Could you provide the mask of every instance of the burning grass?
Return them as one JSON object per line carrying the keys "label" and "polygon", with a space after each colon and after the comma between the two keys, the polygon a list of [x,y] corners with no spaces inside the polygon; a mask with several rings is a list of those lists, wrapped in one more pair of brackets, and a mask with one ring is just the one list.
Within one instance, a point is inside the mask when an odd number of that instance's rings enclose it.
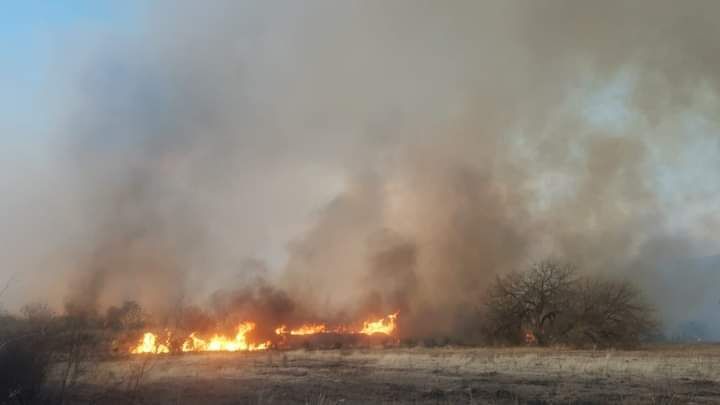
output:
{"label": "burning grass", "polygon": [[[107,404],[142,403],[261,403],[442,403],[598,403],[717,403],[720,399],[720,346],[646,346],[641,350],[572,350],[528,345],[514,348],[463,348],[437,345],[408,347],[398,339],[400,315],[394,314],[384,317],[374,317],[352,324],[300,323],[287,327],[242,321],[236,335],[221,335],[223,329],[216,329],[217,336],[230,336],[230,342],[213,343],[213,330],[199,334],[176,332],[160,339],[145,326],[123,330],[108,329],[106,319],[64,317],[50,318],[38,332],[47,345],[47,379],[36,379],[19,392],[15,387],[11,393],[37,394],[38,399],[68,404],[93,402]],[[250,350],[265,338],[255,332],[268,329],[272,335],[271,344],[261,350]],[[132,338],[114,351],[107,350],[108,342],[124,334]],[[139,344],[149,349],[132,354],[130,348]],[[181,350],[186,342],[193,344],[192,350]]]}
{"label": "burning grass", "polygon": [[271,339],[259,341],[251,335],[256,329],[256,323],[249,321],[242,322],[237,326],[235,336],[228,336],[217,331],[208,336],[202,336],[196,331],[191,332],[187,337],[179,341],[173,337],[173,333],[168,330],[162,333],[148,331],[144,332],[140,341],[128,350],[133,354],[166,354],[172,352],[196,352],[217,351],[226,352],[267,350],[272,347],[290,347],[290,337],[299,336],[334,335],[340,341],[344,335],[364,335],[368,336],[379,335],[390,337],[396,337],[397,328],[396,321],[399,313],[395,312],[379,319],[370,319],[363,321],[361,327],[354,327],[350,325],[340,325],[330,326],[324,323],[304,324],[296,328],[290,329],[284,325],[274,328],[275,336]]}

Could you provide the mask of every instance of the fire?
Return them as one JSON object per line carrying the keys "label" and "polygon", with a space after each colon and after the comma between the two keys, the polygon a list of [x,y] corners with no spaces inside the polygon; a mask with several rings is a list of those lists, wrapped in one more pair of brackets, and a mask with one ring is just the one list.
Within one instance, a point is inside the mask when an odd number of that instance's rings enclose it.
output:
{"label": "fire", "polygon": [[366,321],[363,323],[363,327],[360,333],[368,335],[379,333],[390,335],[395,331],[396,327],[396,319],[398,314],[397,312],[388,316],[375,321]]}
{"label": "fire", "polygon": [[270,342],[266,342],[258,344],[251,343],[247,341],[246,334],[255,329],[255,324],[251,322],[244,322],[238,325],[236,336],[233,338],[229,338],[217,334],[208,340],[197,337],[195,333],[191,333],[188,339],[182,344],[182,352],[205,351],[228,351],[232,352],[239,351],[249,351],[264,350],[269,347]]}
{"label": "fire", "polygon": [[307,324],[309,325],[304,325],[297,329],[291,330],[290,333],[292,335],[308,335],[320,333],[324,333],[326,330],[326,326],[323,324]]}
{"label": "fire", "polygon": [[134,348],[130,352],[136,354],[147,353],[169,353],[169,345],[165,344],[161,344],[157,343],[157,336],[152,333],[148,332],[144,333],[142,341]]}
{"label": "fire", "polygon": [[338,326],[331,328],[324,324],[306,324],[294,329],[288,330],[287,326],[283,325],[275,329],[276,335],[311,335],[323,333],[354,334],[363,334],[370,335],[378,333],[382,334],[391,335],[395,332],[398,313],[396,312],[385,317],[374,321],[367,320],[363,322],[362,328],[353,328],[346,326]]}
{"label": "fire", "polygon": [[296,329],[288,330],[286,326],[282,326],[274,330],[277,335],[284,335],[288,334],[293,335],[310,335],[330,332],[325,324],[305,324]]}
{"label": "fire", "polygon": [[[228,351],[229,352],[267,350],[273,342],[269,341],[258,343],[249,341],[247,334],[256,329],[256,323],[247,321],[239,324],[235,336],[229,337],[219,334],[215,334],[211,337],[200,337],[195,331],[182,341],[180,351],[185,352]],[[362,328],[343,325],[337,326],[331,328],[322,323],[310,323],[291,329],[284,325],[275,328],[275,334],[282,337],[289,335],[300,336],[330,333],[343,334],[360,334],[371,335],[378,334],[393,335],[396,331],[396,321],[398,316],[397,312],[376,320],[367,320],[362,323]],[[159,343],[156,335],[150,332],[145,332],[141,341],[129,351],[134,354],[149,353],[170,353],[170,337],[168,332],[168,337],[164,343]]]}
{"label": "fire", "polygon": [[[247,340],[246,334],[255,329],[255,324],[251,322],[244,322],[237,326],[237,332],[235,336],[231,338],[216,334],[208,339],[199,338],[195,332],[189,335],[182,344],[181,349],[184,352],[219,351],[247,351],[266,350],[270,345],[269,341],[262,343],[252,343]],[[169,336],[164,344],[158,342],[157,336],[150,332],[146,332],[137,346],[131,349],[131,353],[136,354],[148,353],[157,354],[170,352]]]}

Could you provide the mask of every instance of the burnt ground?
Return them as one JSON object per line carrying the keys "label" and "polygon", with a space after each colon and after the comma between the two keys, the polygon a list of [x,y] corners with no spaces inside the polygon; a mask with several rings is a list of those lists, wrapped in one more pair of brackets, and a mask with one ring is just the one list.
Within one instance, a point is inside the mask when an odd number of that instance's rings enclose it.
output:
{"label": "burnt ground", "polygon": [[420,404],[488,403],[495,404],[590,404],[623,403],[674,404],[695,403],[699,404],[720,403],[720,346],[700,346],[674,347],[670,346],[634,351],[587,351],[525,348],[519,349],[450,348],[385,349],[192,354],[188,355],[137,356],[89,364],[72,391],[69,403],[214,404],[282,404],[286,403],[317,404],[403,403]]}

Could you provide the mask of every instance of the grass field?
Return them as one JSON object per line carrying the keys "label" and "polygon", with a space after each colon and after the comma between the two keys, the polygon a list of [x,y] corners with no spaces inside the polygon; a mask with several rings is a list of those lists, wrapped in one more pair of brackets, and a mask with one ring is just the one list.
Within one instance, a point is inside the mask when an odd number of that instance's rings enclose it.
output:
{"label": "grass field", "polygon": [[172,404],[273,404],[291,403],[314,404],[387,403],[450,404],[458,403],[537,404],[575,403],[579,404],[634,403],[661,404],[720,403],[720,345],[699,345],[695,346],[658,346],[632,351],[589,351],[529,348],[500,349],[480,348],[442,348],[384,349],[192,354],[188,355],[136,356],[87,364],[69,402]]}

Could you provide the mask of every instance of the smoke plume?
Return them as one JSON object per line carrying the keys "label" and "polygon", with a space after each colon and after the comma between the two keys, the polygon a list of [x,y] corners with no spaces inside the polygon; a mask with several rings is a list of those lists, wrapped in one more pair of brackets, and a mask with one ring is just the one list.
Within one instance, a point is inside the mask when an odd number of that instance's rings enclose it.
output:
{"label": "smoke plume", "polygon": [[[38,273],[64,282],[52,284],[50,295],[96,309],[132,298],[160,313],[186,302],[204,303],[213,292],[212,306],[226,307],[235,303],[272,319],[286,319],[292,312],[333,319],[355,313],[386,313],[400,309],[403,334],[420,336],[461,334],[471,326],[483,289],[496,276],[552,255],[572,262],[585,271],[633,278],[651,296],[668,326],[695,316],[710,320],[704,305],[717,274],[669,266],[677,259],[717,253],[719,138],[717,122],[720,62],[717,45],[720,4],[714,1],[515,1],[458,1],[158,2],[139,38],[110,39],[80,71],[57,159],[57,177],[75,197],[72,209],[57,213],[82,226],[69,237],[61,232],[52,237],[54,271]],[[260,304],[278,302],[278,311],[264,313]]]}

